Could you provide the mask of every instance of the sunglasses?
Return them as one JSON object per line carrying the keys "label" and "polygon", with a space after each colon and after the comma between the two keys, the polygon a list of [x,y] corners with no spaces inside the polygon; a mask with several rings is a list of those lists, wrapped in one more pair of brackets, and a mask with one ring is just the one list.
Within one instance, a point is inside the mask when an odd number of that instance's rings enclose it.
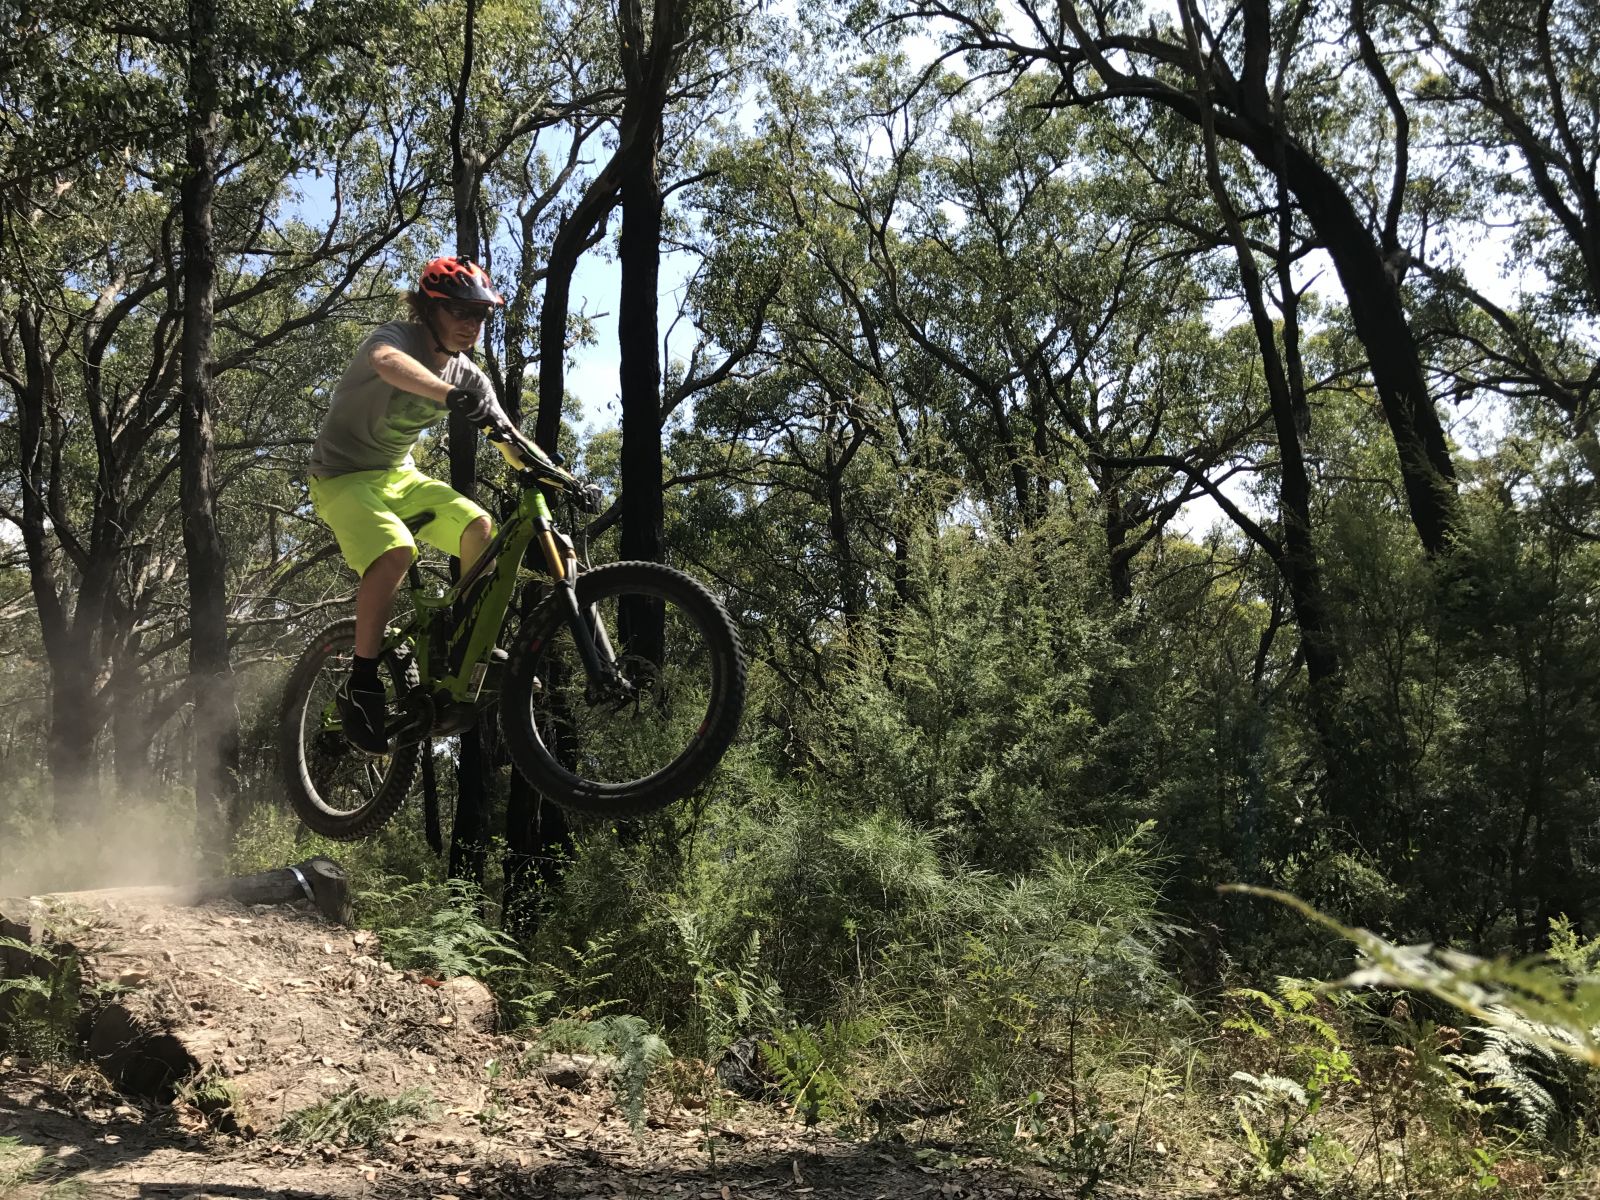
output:
{"label": "sunglasses", "polygon": [[449,302],[445,302],[440,305],[444,311],[453,318],[462,321],[482,322],[486,320],[490,311],[487,307],[476,305]]}

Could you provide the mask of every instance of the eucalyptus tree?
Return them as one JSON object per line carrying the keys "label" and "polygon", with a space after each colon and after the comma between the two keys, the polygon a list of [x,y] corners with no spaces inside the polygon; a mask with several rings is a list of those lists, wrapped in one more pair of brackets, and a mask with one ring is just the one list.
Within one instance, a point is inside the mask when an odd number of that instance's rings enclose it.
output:
{"label": "eucalyptus tree", "polygon": [[[257,53],[275,61],[285,45],[303,57],[342,43],[345,26],[256,24],[235,10],[206,10],[202,27],[189,28],[187,11],[100,14],[102,23],[53,30],[68,60],[122,66],[90,73],[110,80],[104,113],[84,103],[61,118],[63,143],[79,150],[54,179],[33,174],[7,192],[6,217],[28,236],[7,239],[7,381],[19,401],[20,516],[46,632],[56,708],[50,756],[65,819],[92,811],[93,742],[108,719],[112,695],[133,704],[141,670],[188,643],[192,664],[181,689],[193,705],[196,688],[228,687],[227,569],[216,536],[215,460],[216,382],[226,371],[256,368],[266,352],[337,314],[382,248],[414,219],[418,180],[382,175],[359,204],[350,202],[357,141],[375,103],[342,74],[344,107],[310,113],[314,68],[262,80],[243,66]],[[155,611],[149,594],[175,578],[159,529],[164,490],[176,473],[183,479],[189,617],[158,633],[141,617]],[[321,230],[288,234],[280,223],[287,188],[312,163],[334,167],[334,211]],[[84,533],[71,501],[70,464],[89,444],[80,440],[85,416],[93,438],[94,488]],[[232,701],[207,691],[196,711],[222,724],[203,738],[198,762],[230,737]],[[315,280],[330,285],[312,299],[255,309],[270,319],[244,326],[233,323],[246,306],[274,294],[293,294]],[[160,99],[134,121],[117,98],[137,82]],[[220,289],[207,281],[206,263],[220,250],[228,264]],[[198,799],[205,810],[219,778],[203,766]],[[205,327],[206,300],[213,320],[226,331],[220,355]],[[318,148],[313,133],[320,125],[343,141],[343,147]],[[50,93],[47,85],[23,79],[16,87],[35,99]],[[141,743],[119,738],[119,772]],[[56,206],[24,219],[29,203],[54,195]],[[180,148],[197,157],[182,167],[173,165]],[[61,574],[56,547],[66,549],[68,574]],[[149,712],[164,711],[171,690]]]}
{"label": "eucalyptus tree", "polygon": [[[1391,157],[1392,202],[1380,213],[1363,212],[1336,125],[1345,93],[1340,89],[1341,66],[1318,47],[1347,31],[1346,17],[1297,0],[1235,0],[1212,14],[1194,0],[1177,0],[1183,24],[1145,15],[1124,0],[1062,0],[1053,17],[1028,6],[1015,26],[990,7],[933,0],[891,7],[895,20],[931,20],[941,26],[947,58],[970,54],[981,71],[1016,76],[1037,71],[1052,78],[1051,107],[1111,106],[1117,111],[1157,104],[1198,126],[1208,111],[1216,136],[1241,147],[1292,194],[1337,271],[1357,334],[1366,349],[1372,382],[1397,448],[1407,508],[1423,546],[1431,555],[1446,552],[1458,530],[1455,468],[1399,286],[1401,264],[1387,240],[1397,230],[1406,195],[1407,165],[1403,149]],[[1363,154],[1370,150],[1371,126],[1362,133]]]}
{"label": "eucalyptus tree", "polygon": [[[673,478],[720,481],[760,497],[759,507],[742,506],[737,518],[749,532],[735,600],[765,614],[753,623],[753,637],[768,633],[769,651],[785,661],[805,647],[808,653],[829,641],[847,644],[869,618],[891,567],[892,544],[908,536],[901,493],[916,471],[912,429],[896,416],[904,400],[907,350],[878,294],[865,236],[826,190],[826,171],[816,152],[819,140],[826,140],[826,98],[805,84],[797,84],[787,61],[768,66],[766,88],[771,100],[755,134],[718,147],[706,180],[689,193],[688,211],[699,216],[702,265],[690,282],[687,304],[702,341],[668,389],[667,404],[675,408],[691,387],[701,387],[687,429],[672,441]],[[734,348],[714,368],[701,346]],[[786,669],[815,673],[820,661],[797,655],[802,665]]]}
{"label": "eucalyptus tree", "polygon": [[1116,141],[1112,124],[1091,113],[1053,113],[1040,103],[1048,91],[1030,80],[995,97],[952,77],[916,95],[903,72],[873,76],[855,95],[830,95],[810,159],[830,221],[848,220],[858,231],[872,300],[903,342],[955,391],[939,408],[940,428],[966,460],[968,485],[1000,529],[1014,533],[1043,519],[1054,505],[1090,502],[1105,530],[1108,592],[1119,605],[1132,597],[1132,562],[1186,503],[1246,467],[1261,418],[1236,388],[1234,352],[1208,330],[1207,245],[1164,218],[1172,205],[1193,204],[1183,145],[1165,145],[1141,159]]}
{"label": "eucalyptus tree", "polygon": [[[1372,52],[1395,64],[1388,93],[1398,122],[1411,112],[1421,176],[1440,192],[1473,188],[1480,208],[1441,221],[1432,245],[1414,246],[1413,265],[1444,295],[1460,303],[1437,322],[1462,351],[1448,367],[1451,384],[1463,395],[1477,390],[1543,406],[1578,444],[1590,474],[1600,468],[1594,421],[1600,377],[1600,347],[1592,333],[1600,309],[1600,81],[1593,68],[1600,46],[1591,6],[1570,0],[1506,3],[1501,0],[1392,0],[1371,5],[1371,17],[1383,19]],[[1492,253],[1479,231],[1491,221],[1509,231],[1500,247],[1506,269],[1496,284],[1465,272],[1465,261]]]}
{"label": "eucalyptus tree", "polygon": [[[1265,243],[1252,239],[1234,197],[1254,190],[1226,178],[1212,109],[1204,107],[1200,120],[1206,179],[1216,211],[1234,253],[1241,293],[1260,355],[1264,388],[1276,445],[1277,517],[1281,535],[1275,536],[1239,512],[1229,514],[1267,554],[1282,575],[1292,604],[1306,670],[1311,713],[1333,782],[1329,792],[1330,807],[1347,816],[1352,798],[1340,781],[1346,746],[1336,729],[1341,667],[1312,521],[1313,493],[1303,440],[1310,432],[1310,404],[1301,335],[1301,286],[1294,277],[1294,264],[1306,252],[1297,235],[1295,209],[1290,203],[1286,183],[1279,176],[1270,202],[1256,201],[1251,208],[1272,213],[1276,238]],[[1277,322],[1269,308],[1268,292],[1257,256],[1262,249],[1273,266],[1277,284]]]}
{"label": "eucalyptus tree", "polygon": [[[394,10],[387,0],[245,7],[187,0],[182,18],[163,31],[158,20],[141,34],[153,46],[170,45],[182,63],[185,166],[179,190],[183,310],[181,350],[180,490],[189,590],[190,668],[193,697],[197,806],[208,849],[220,851],[222,826],[237,794],[238,730],[230,656],[227,556],[217,518],[214,314],[218,250],[212,212],[227,152],[241,162],[293,138],[302,141],[320,132],[316,106],[358,91],[369,50],[352,38],[352,25],[371,39],[392,22]],[[286,166],[292,172],[306,165],[292,154]]]}

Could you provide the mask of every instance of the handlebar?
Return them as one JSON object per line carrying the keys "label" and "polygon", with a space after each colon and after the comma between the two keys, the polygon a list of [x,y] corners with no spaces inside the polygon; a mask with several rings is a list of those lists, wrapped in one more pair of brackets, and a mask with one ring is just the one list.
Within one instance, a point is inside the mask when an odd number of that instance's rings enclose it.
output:
{"label": "handlebar", "polygon": [[596,485],[585,483],[561,467],[535,442],[513,426],[502,429],[485,430],[485,435],[500,446],[502,453],[514,468],[532,477],[533,481],[571,496],[581,509],[592,514],[600,511],[600,490]]}

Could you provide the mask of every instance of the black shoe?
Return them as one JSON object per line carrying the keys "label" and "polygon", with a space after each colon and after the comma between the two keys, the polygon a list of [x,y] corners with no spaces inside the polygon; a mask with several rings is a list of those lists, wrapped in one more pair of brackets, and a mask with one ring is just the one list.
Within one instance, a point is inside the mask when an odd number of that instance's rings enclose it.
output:
{"label": "black shoe", "polygon": [[381,686],[374,690],[357,686],[353,677],[348,677],[335,698],[344,734],[351,743],[360,749],[372,754],[385,754],[389,750],[385,728],[385,716],[387,697]]}

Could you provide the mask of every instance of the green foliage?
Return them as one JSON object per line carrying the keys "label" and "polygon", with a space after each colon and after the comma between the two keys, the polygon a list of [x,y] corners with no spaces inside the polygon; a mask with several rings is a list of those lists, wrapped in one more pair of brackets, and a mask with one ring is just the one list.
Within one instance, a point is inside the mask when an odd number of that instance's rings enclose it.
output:
{"label": "green foliage", "polygon": [[421,970],[443,979],[467,974],[492,984],[498,975],[523,970],[527,960],[511,936],[489,924],[481,914],[485,901],[481,890],[468,881],[451,880],[442,885],[425,882],[399,885],[392,890],[372,889],[361,892],[356,898],[366,923],[379,934],[386,958],[398,968]]}
{"label": "green foliage", "polygon": [[781,991],[776,981],[762,971],[760,930],[751,930],[735,964],[721,967],[715,963],[715,951],[703,934],[698,917],[694,912],[675,912],[672,919],[683,942],[683,953],[692,973],[694,1007],[686,1023],[696,1035],[694,1039],[708,1062],[714,1062],[737,1038],[749,1032],[767,1029],[778,1019],[781,1009]]}
{"label": "green foliage", "polygon": [[1354,1091],[1362,1081],[1335,1025],[1317,1010],[1330,1003],[1309,985],[1297,980],[1279,979],[1275,995],[1253,989],[1237,990],[1230,995],[1248,1003],[1241,1013],[1224,1021],[1224,1028],[1239,1031],[1263,1044],[1272,1055],[1274,1071],[1259,1073],[1235,1071],[1231,1080],[1244,1086],[1233,1097],[1239,1125],[1258,1180],[1265,1183],[1286,1175],[1315,1182],[1326,1181],[1333,1169],[1348,1167],[1354,1156],[1332,1132],[1318,1124],[1318,1115],[1344,1091]]}
{"label": "green foliage", "polygon": [[[762,1060],[793,1111],[809,1119],[860,1126],[869,1107],[881,1123],[898,1123],[900,1110],[959,1113],[972,1132],[1030,1152],[1015,1136],[1020,1103],[1038,1092],[1039,1142],[1067,1154],[1074,1137],[1084,1156],[1108,1122],[1103,1158],[1117,1151],[1096,1081],[1118,1077],[1141,1051],[1103,1033],[1135,1012],[1187,1020],[1159,960],[1171,929],[1155,912],[1162,870],[1152,828],[1137,827],[1122,838],[1064,837],[1027,872],[1013,877],[971,868],[949,853],[946,839],[906,819],[830,801],[837,784],[786,793],[745,777],[755,796],[743,809],[726,808],[687,836],[667,822],[623,852],[605,833],[580,844],[569,877],[570,899],[554,908],[544,935],[557,945],[579,945],[585,915],[614,937],[605,993],[662,1025],[674,1043],[712,1060],[740,1036],[769,1043]],[[628,919],[591,899],[591,872],[628,881]],[[578,1044],[569,1022],[554,1022],[541,1033],[542,1044]]]}
{"label": "green foliage", "polygon": [[1548,1047],[1549,1042],[1564,1037],[1560,1028],[1534,1027],[1505,1006],[1497,1006],[1500,1024],[1490,1027],[1471,1027],[1466,1031],[1480,1043],[1475,1050],[1446,1056],[1470,1080],[1476,1097],[1496,1111],[1498,1121],[1539,1141],[1550,1141],[1567,1114],[1567,1097],[1587,1090],[1592,1103],[1596,1080],[1590,1077],[1593,1069],[1585,1069]]}
{"label": "green foliage", "polygon": [[36,1178],[43,1158],[43,1152],[25,1145],[18,1138],[0,1135],[0,1200],[7,1200]]}
{"label": "green foliage", "polygon": [[511,1127],[506,1110],[502,1104],[499,1082],[504,1070],[504,1060],[498,1057],[487,1060],[483,1073],[485,1087],[483,1103],[474,1115],[480,1129],[491,1137]]}
{"label": "green foliage", "polygon": [[672,1055],[667,1043],[640,1018],[625,1014],[601,1018],[605,1026],[605,1037],[617,1058],[617,1067],[613,1077],[613,1085],[630,1126],[637,1137],[642,1137],[644,1125],[646,1089],[651,1077],[671,1060]]}
{"label": "green foliage", "polygon": [[1574,978],[1545,960],[1484,959],[1457,951],[1429,946],[1399,946],[1369,931],[1346,926],[1295,897],[1267,889],[1238,886],[1228,890],[1273,899],[1353,943],[1361,954],[1362,964],[1337,984],[1343,988],[1386,987],[1425,993],[1479,1019],[1486,1029],[1494,1029],[1589,1067],[1600,1067],[1600,979],[1590,976]]}
{"label": "green foliage", "polygon": [[540,960],[538,971],[551,982],[549,999],[556,1003],[561,1013],[576,1013],[579,1020],[585,1020],[621,1003],[618,999],[606,997],[604,985],[613,979],[612,965],[618,957],[613,947],[617,934],[613,932],[586,939],[581,950],[567,944],[561,947],[561,961]]}
{"label": "green foliage", "polygon": [[[1489,960],[1430,946],[1398,946],[1368,931],[1345,926],[1294,897],[1262,889],[1236,888],[1239,892],[1270,897],[1355,944],[1363,960],[1356,970],[1326,989],[1401,988],[1427,994],[1477,1018],[1481,1023],[1467,1030],[1468,1046],[1437,1055],[1437,1062],[1454,1070],[1450,1083],[1458,1117],[1487,1114],[1516,1140],[1571,1145],[1578,1142],[1571,1132],[1600,1109],[1600,1064],[1594,1047],[1600,1034],[1600,998],[1591,969],[1597,952],[1594,941],[1580,939],[1566,920],[1551,921],[1551,957],[1535,961]],[[1484,1190],[1497,1184],[1493,1152],[1471,1153],[1476,1189]],[[1319,1026],[1310,1026],[1329,1048],[1327,1033]],[[1287,1120],[1282,1128],[1297,1129],[1300,1120]],[[1309,1087],[1304,1117],[1312,1117]],[[1269,1152],[1276,1150],[1272,1142],[1256,1140]]]}
{"label": "green foliage", "polygon": [[424,1088],[409,1089],[390,1099],[371,1094],[354,1085],[332,1097],[289,1114],[280,1127],[279,1136],[289,1142],[309,1146],[323,1144],[373,1146],[387,1138],[405,1121],[428,1118],[433,1108],[429,1092]]}
{"label": "green foliage", "polygon": [[484,914],[488,902],[481,888],[468,881],[401,883],[395,879],[387,889],[369,889],[357,895],[358,912],[377,933],[386,959],[397,968],[417,970],[444,979],[466,974],[486,984],[495,995],[504,1025],[519,1026],[535,1020],[556,997],[556,991],[546,985],[542,969],[533,967],[513,936],[489,923]]}
{"label": "green foliage", "polygon": [[29,955],[34,973],[0,978],[0,1048],[44,1062],[67,1063],[77,1058],[78,1044],[77,1028],[81,989],[81,966],[75,954],[57,952],[44,945],[32,945],[11,937],[0,936],[0,949]]}
{"label": "green foliage", "polygon": [[237,1085],[216,1072],[205,1070],[184,1084],[177,1094],[176,1102],[189,1104],[200,1113],[210,1127],[225,1132],[238,1132],[248,1119],[243,1102],[243,1097]]}
{"label": "green foliage", "polygon": [[761,1043],[761,1055],[790,1111],[810,1126],[821,1122],[852,1124],[860,1118],[860,1107],[847,1081],[853,1073],[852,1062],[873,1031],[865,1022],[826,1022],[819,1029],[806,1026],[775,1030],[770,1041]]}
{"label": "green foliage", "polygon": [[642,1019],[628,1014],[612,1014],[591,1019],[572,1017],[556,1018],[538,1031],[537,1055],[559,1052],[608,1056],[611,1060],[611,1082],[618,1101],[636,1137],[642,1137],[646,1115],[647,1088],[652,1078],[672,1061],[672,1054],[667,1042]]}

